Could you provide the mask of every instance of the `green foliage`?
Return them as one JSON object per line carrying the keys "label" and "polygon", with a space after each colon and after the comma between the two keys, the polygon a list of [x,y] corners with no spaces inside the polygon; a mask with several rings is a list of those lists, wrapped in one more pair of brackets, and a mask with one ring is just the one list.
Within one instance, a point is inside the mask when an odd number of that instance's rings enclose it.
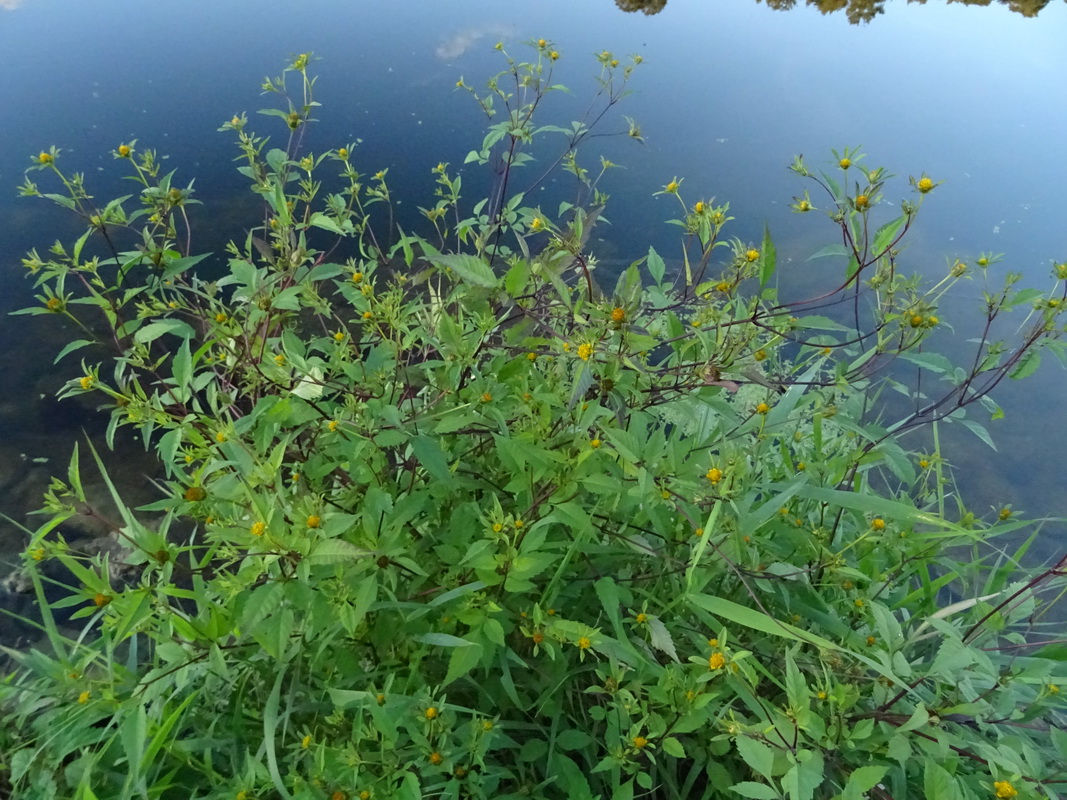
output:
{"label": "green foliage", "polygon": [[[125,557],[87,556],[63,537],[63,521],[95,510],[82,485],[78,454],[45,499],[50,519],[30,536],[25,567],[39,595],[49,647],[14,654],[20,667],[4,685],[8,779],[24,797],[131,798],[809,798],[1055,796],[1067,755],[1059,688],[1067,679],[1062,647],[1038,648],[1044,591],[1062,583],[1063,563],[1034,575],[992,540],[1025,528],[1009,512],[969,513],[953,491],[946,454],[906,450],[904,432],[958,421],[987,436],[971,413],[1004,376],[1026,374],[1041,348],[1059,348],[1067,266],[1051,292],[987,291],[985,329],[968,370],[929,350],[943,292],[990,263],[954,264],[935,285],[897,271],[901,244],[933,182],[923,175],[893,219],[880,220],[891,177],[847,150],[825,174],[794,163],[830,219],[833,245],[816,254],[840,263],[839,277],[812,297],[781,301],[774,243],[725,238],[729,205],[683,199],[680,179],[662,188],[678,202],[684,247],[678,271],[652,248],[605,289],[586,241],[606,202],[598,172],[582,166],[579,147],[621,98],[634,65],[600,54],[600,89],[584,122],[563,128],[536,122],[553,85],[554,46],[539,40],[530,63],[510,59],[484,95],[466,87],[490,117],[489,135],[467,160],[501,167],[503,187],[466,214],[460,177],[440,163],[424,236],[396,227],[387,175],[358,173],[353,143],[317,155],[303,149],[315,104],[306,55],[264,86],[282,99],[283,149],[251,133],[243,115],[221,126],[238,137],[245,177],[265,205],[265,218],[217,264],[193,253],[188,213],[195,191],[130,142],[114,151],[141,191],[98,208],[55,150],[33,160],[66,194],[47,195],[87,220],[83,237],[24,260],[40,292],[33,313],[62,315],[81,331],[60,357],[77,351],[87,360],[62,394],[91,394],[111,409],[109,436],[132,427],[159,456],[161,500],[134,511],[108,481],[122,518],[107,521]],[[554,214],[527,204],[530,193],[556,166],[574,176],[574,195]],[[1016,341],[990,341],[994,320],[1022,305],[1030,310]],[[44,564],[63,567],[64,597],[46,602]],[[529,142],[560,143],[555,163],[532,160]],[[885,388],[906,395],[906,410],[880,399]],[[817,210],[808,192],[793,202],[798,214]],[[74,633],[55,614],[73,610]]]}

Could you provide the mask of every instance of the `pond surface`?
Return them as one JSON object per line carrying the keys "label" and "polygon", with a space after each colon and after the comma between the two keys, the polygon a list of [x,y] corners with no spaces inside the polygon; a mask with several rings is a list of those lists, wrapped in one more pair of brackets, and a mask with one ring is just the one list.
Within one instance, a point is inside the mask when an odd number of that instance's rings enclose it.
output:
{"label": "pond surface", "polygon": [[[413,207],[430,204],[433,165],[445,160],[457,168],[481,139],[484,116],[455,83],[460,76],[477,86],[502,67],[497,41],[521,59],[525,41],[545,36],[560,53],[555,76],[575,91],[545,111],[560,125],[579,115],[594,86],[594,53],[639,54],[644,61],[620,110],[641,124],[643,146],[621,136],[592,143],[586,158],[602,153],[623,166],[608,179],[610,227],[599,228],[594,245],[607,264],[629,263],[654,246],[668,258],[679,253],[674,230],[662,222],[675,212],[652,194],[677,175],[689,200],[712,196],[731,203],[734,236],[757,241],[768,223],[788,279],[804,285],[828,267],[806,257],[833,240],[833,228],[824,217],[790,214],[789,204],[805,187],[785,169],[799,152],[813,165],[829,164],[831,147],[862,146],[870,166],[883,165],[900,177],[886,195],[890,207],[908,194],[907,176],[926,172],[942,183],[928,198],[902,261],[905,269],[939,275],[957,258],[972,262],[982,251],[1005,254],[994,270],[1022,272],[1027,282],[1045,286],[1052,262],[1067,260],[1067,152],[1062,145],[1067,123],[1067,3],[1022,3],[986,6],[930,3],[714,1],[541,0],[528,3],[395,1],[388,6],[361,0],[131,2],[127,0],[6,0],[0,4],[0,48],[9,67],[0,92],[6,120],[0,159],[0,214],[5,221],[0,254],[0,311],[30,303],[32,293],[19,264],[25,251],[78,231],[72,222],[38,202],[14,197],[31,156],[55,144],[68,168],[82,170],[98,198],[125,192],[112,150],[132,138],[167,155],[181,182],[196,177],[197,196],[211,211],[200,216],[193,249],[217,251],[255,217],[234,167],[235,144],[216,128],[235,113],[248,111],[255,129],[267,132],[273,121],[253,113],[271,102],[258,94],[264,76],[278,73],[291,53],[314,51],[321,109],[307,144],[318,153],[361,138],[354,160],[363,173],[388,168],[392,192]],[[91,408],[40,402],[78,366],[49,366],[66,335],[52,318],[0,318],[0,349],[7,390],[0,404],[0,509],[19,520],[36,504],[51,470],[63,471],[72,441],[94,424]],[[1067,446],[1067,426],[1060,424],[1067,372],[1047,362],[1034,377],[997,394],[1008,416],[990,425],[999,453],[968,437],[953,445],[959,480],[977,514],[1009,504],[1033,517],[1062,514],[1059,456]],[[956,329],[948,348],[965,353],[982,287],[968,283],[942,315]],[[1048,523],[1039,552],[1046,559],[1063,548],[1063,525]],[[0,536],[0,548],[15,559],[25,535],[8,525]],[[490,177],[467,168],[467,185],[485,187]],[[125,463],[135,484],[138,462],[132,449]],[[604,130],[626,132],[616,115]]]}

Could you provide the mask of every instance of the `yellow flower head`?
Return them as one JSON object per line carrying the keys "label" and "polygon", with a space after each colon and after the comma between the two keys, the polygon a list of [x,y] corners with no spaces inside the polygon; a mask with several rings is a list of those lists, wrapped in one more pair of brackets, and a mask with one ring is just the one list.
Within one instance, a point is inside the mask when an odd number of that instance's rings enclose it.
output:
{"label": "yellow flower head", "polygon": [[440,752],[435,751],[430,754],[429,759],[430,763],[435,766],[439,766],[443,761],[443,757]]}
{"label": "yellow flower head", "polygon": [[635,621],[639,624],[643,624],[647,622],[648,618],[647,614],[643,613],[638,613],[635,617]]}
{"label": "yellow flower head", "polygon": [[923,323],[923,317],[918,314],[914,314],[909,318],[909,323],[912,328],[916,328],[920,327]]}
{"label": "yellow flower head", "polygon": [[108,605],[112,600],[110,596],[103,593],[96,593],[93,598],[93,602],[95,606],[100,607]]}
{"label": "yellow flower head", "polygon": [[91,388],[93,384],[93,378],[90,376],[83,376],[79,381],[80,385],[83,390],[87,390]]}
{"label": "yellow flower head", "polygon": [[928,177],[924,176],[918,180],[917,187],[920,192],[924,194],[930,192],[935,186],[934,182]]}
{"label": "yellow flower head", "polygon": [[1003,799],[1016,797],[1018,792],[1009,781],[996,781],[993,785],[996,797]]}
{"label": "yellow flower head", "polygon": [[1003,507],[998,513],[998,519],[1002,521],[1006,520],[1010,518],[1012,514],[1012,510],[1007,507]]}
{"label": "yellow flower head", "polygon": [[859,194],[855,199],[855,205],[858,210],[862,210],[870,206],[870,201],[868,196],[864,194]]}
{"label": "yellow flower head", "polygon": [[578,638],[576,644],[580,650],[588,650],[591,646],[591,640],[587,637],[583,636]]}
{"label": "yellow flower head", "polygon": [[712,468],[706,473],[706,477],[713,485],[720,482],[724,474],[722,470],[717,468]]}
{"label": "yellow flower head", "polygon": [[595,438],[590,441],[590,447],[595,449],[600,448],[602,443],[599,438]]}
{"label": "yellow flower head", "polygon": [[308,749],[312,742],[312,738],[310,734],[303,736],[301,744],[302,749]]}
{"label": "yellow flower head", "polygon": [[580,359],[587,362],[593,353],[593,346],[588,343],[582,343],[577,350],[577,354]]}
{"label": "yellow flower head", "polygon": [[120,157],[124,158],[128,158],[131,153],[131,149],[127,144],[122,144],[117,148],[117,152]]}
{"label": "yellow flower head", "polygon": [[721,669],[725,664],[725,658],[722,653],[716,652],[709,657],[709,669],[714,670]]}
{"label": "yellow flower head", "polygon": [[769,405],[763,402],[762,402],[757,405],[756,409],[756,413],[760,415],[764,415],[768,413],[770,409]]}
{"label": "yellow flower head", "polygon": [[540,48],[545,48],[547,45],[547,41],[543,38],[541,38],[537,40],[537,46]]}
{"label": "yellow flower head", "polygon": [[843,158],[839,161],[839,165],[841,169],[846,170],[850,167],[852,163],[850,159],[846,157],[847,158]]}
{"label": "yellow flower head", "polygon": [[754,357],[756,361],[762,361],[766,359],[768,355],[765,349],[759,349],[754,353]]}
{"label": "yellow flower head", "polygon": [[493,398],[490,392],[486,392],[481,395],[480,400],[484,403],[488,403],[492,401]]}
{"label": "yellow flower head", "polygon": [[559,59],[560,55],[558,51],[553,50],[547,55],[551,61],[555,61]]}
{"label": "yellow flower head", "polygon": [[669,182],[664,188],[667,193],[677,193],[679,187],[679,183],[676,179]]}
{"label": "yellow flower head", "polygon": [[543,220],[539,217],[534,217],[530,224],[531,230],[536,232],[542,230],[544,226]]}
{"label": "yellow flower head", "polygon": [[872,529],[877,531],[881,531],[885,529],[886,525],[884,519],[880,518],[875,518],[871,524]]}
{"label": "yellow flower head", "polygon": [[262,521],[256,521],[251,527],[250,531],[252,535],[259,537],[265,534],[266,528],[266,524]]}
{"label": "yellow flower head", "polygon": [[321,524],[321,520],[320,516],[314,514],[307,517],[306,524],[308,528],[318,528]]}
{"label": "yellow flower head", "polygon": [[633,737],[632,741],[635,748],[639,750],[644,748],[648,743],[647,737],[639,736]]}
{"label": "yellow flower head", "polygon": [[39,547],[31,550],[29,554],[34,561],[40,561],[44,560],[46,553],[43,547]]}
{"label": "yellow flower head", "polygon": [[330,420],[327,425],[329,432],[336,432],[339,426],[339,422],[336,420]]}
{"label": "yellow flower head", "polygon": [[705,210],[706,206],[703,201],[698,201],[694,207],[694,213],[698,214],[702,214]]}
{"label": "yellow flower head", "polygon": [[432,720],[437,718],[439,714],[438,710],[435,706],[430,706],[425,709],[424,713],[424,717],[428,720]]}
{"label": "yellow flower head", "polygon": [[186,489],[183,496],[186,501],[193,502],[199,502],[206,498],[206,491],[201,487],[197,486],[193,486]]}
{"label": "yellow flower head", "polygon": [[729,283],[725,281],[722,281],[715,285],[715,290],[721,293],[725,293],[729,292],[731,287]]}
{"label": "yellow flower head", "polygon": [[756,261],[759,257],[759,251],[755,249],[750,249],[745,252],[745,260],[750,263]]}
{"label": "yellow flower head", "polygon": [[614,307],[611,313],[611,318],[613,322],[620,323],[626,320],[626,313],[624,309],[620,307]]}
{"label": "yellow flower head", "polygon": [[45,151],[41,151],[38,156],[37,159],[40,164],[50,164],[54,162],[54,158],[52,154]]}
{"label": "yellow flower head", "polygon": [[64,303],[59,297],[51,297],[46,301],[45,305],[48,310],[52,312],[60,312],[64,307]]}
{"label": "yellow flower head", "polygon": [[349,152],[346,147],[342,147],[338,149],[337,154],[340,159],[347,161],[349,156]]}
{"label": "yellow flower head", "polygon": [[78,699],[78,703],[83,705],[87,704],[92,694],[88,691],[84,691],[80,693]]}

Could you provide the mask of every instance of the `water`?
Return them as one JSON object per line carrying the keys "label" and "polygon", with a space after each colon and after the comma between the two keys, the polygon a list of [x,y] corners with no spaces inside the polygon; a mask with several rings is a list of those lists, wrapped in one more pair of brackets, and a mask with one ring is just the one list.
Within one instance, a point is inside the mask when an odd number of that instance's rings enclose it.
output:
{"label": "water", "polygon": [[[53,144],[63,149],[64,165],[84,171],[98,197],[128,191],[110,153],[130,138],[168,155],[182,183],[195,176],[198,196],[211,210],[201,215],[193,249],[217,251],[245,222],[244,179],[233,172],[234,140],[215,130],[235,113],[249,111],[254,128],[266,132],[271,122],[253,113],[271,103],[257,94],[264,75],[277,74],[289,54],[314,50],[322,123],[310,131],[309,147],[317,153],[362,138],[354,159],[366,173],[389,167],[392,190],[412,208],[433,190],[432,166],[443,159],[457,168],[480,140],[483,120],[477,107],[453,86],[460,75],[476,86],[503,65],[491,46],[501,39],[521,58],[524,40],[544,36],[562,53],[556,75],[582,99],[591,93],[595,51],[644,57],[622,111],[639,121],[647,143],[639,145],[624,137],[599,139],[587,156],[603,153],[627,168],[609,180],[611,226],[598,229],[593,247],[622,262],[642,256],[652,243],[668,257],[678,252],[672,229],[662,224],[675,210],[651,194],[678,175],[687,200],[713,196],[731,202],[736,237],[755,241],[769,223],[790,279],[803,284],[825,266],[804,260],[834,235],[824,218],[789,214],[788,203],[805,187],[785,169],[796,152],[821,165],[835,146],[862,145],[870,166],[882,164],[902,177],[886,198],[892,204],[907,194],[906,176],[926,172],[945,183],[930,195],[902,262],[905,269],[940,274],[948,261],[990,251],[1006,254],[1000,270],[1021,270],[1035,284],[1044,280],[1051,262],[1067,259],[1062,132],[1067,129],[1067,3],[1052,3],[1031,19],[999,6],[888,3],[870,25],[851,25],[844,13],[824,14],[805,4],[786,12],[747,0],[670,0],[657,14],[625,13],[607,0],[435,3],[397,0],[385,12],[377,2],[324,0],[161,4],[73,0],[8,0],[0,5],[0,43],[8,68],[0,93],[5,116],[0,162],[0,211],[5,227],[0,254],[0,310],[7,311],[31,301],[18,264],[25,250],[78,230],[70,220],[39,203],[13,197],[31,156]],[[0,319],[0,351],[7,390],[0,405],[0,508],[18,519],[34,505],[51,469],[61,470],[80,429],[94,426],[91,410],[39,403],[78,366],[49,367],[66,334],[49,318]],[[960,483],[990,507],[1009,503],[1033,516],[1061,514],[1057,461],[1067,436],[1055,423],[1067,379],[1059,366],[1045,365],[1033,379],[998,393],[1008,418],[991,426],[1000,452],[965,438],[959,445]],[[965,308],[981,292],[977,285],[946,311],[958,330],[950,345],[963,352],[975,320]],[[152,492],[139,473],[152,467],[129,443],[127,482]],[[1048,525],[1039,552],[1046,559],[1062,547],[1063,527]],[[583,106],[560,94],[549,114],[564,124]],[[0,550],[17,554],[24,535],[4,522]],[[488,177],[467,168],[468,185],[488,186]],[[604,130],[623,131],[626,125],[616,117]]]}

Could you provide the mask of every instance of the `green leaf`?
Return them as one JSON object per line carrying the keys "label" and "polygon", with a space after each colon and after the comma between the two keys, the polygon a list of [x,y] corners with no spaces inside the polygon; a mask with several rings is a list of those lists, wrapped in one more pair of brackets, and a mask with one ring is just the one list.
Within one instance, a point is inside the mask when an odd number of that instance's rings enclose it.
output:
{"label": "green leaf", "polygon": [[812,800],[815,791],[825,779],[823,758],[820,752],[809,750],[801,750],[796,754],[797,761],[786,773],[782,779],[782,785],[792,800]]}
{"label": "green leaf", "polygon": [[852,254],[844,245],[838,244],[834,244],[824,247],[807,258],[808,261],[825,257],[848,257]]}
{"label": "green leaf", "polygon": [[734,792],[744,797],[756,800],[776,800],[781,797],[780,793],[770,786],[763,784],[749,781],[746,781],[735,784],[730,787],[730,791]]}
{"label": "green leaf", "polygon": [[924,776],[924,793],[927,800],[957,800],[961,797],[959,787],[954,777],[933,758],[927,758],[925,763]]}
{"label": "green leaf", "polygon": [[757,773],[770,780],[773,774],[774,752],[769,746],[750,737],[742,735],[734,740],[737,751],[748,766]]}
{"label": "green leaf", "polygon": [[955,368],[949,359],[939,353],[906,351],[903,351],[899,353],[900,358],[915,364],[921,368],[937,374],[952,376],[954,374]]}
{"label": "green leaf", "polygon": [[647,258],[647,267],[650,275],[657,285],[661,284],[665,271],[665,264],[661,256],[656,252],[654,248],[650,247]]}
{"label": "green leaf", "polygon": [[841,795],[841,800],[865,800],[866,794],[877,785],[884,777],[888,768],[884,766],[866,766],[858,768],[851,773]]}
{"label": "green leaf", "polygon": [[585,748],[593,742],[593,738],[586,732],[578,729],[568,729],[561,732],[556,739],[556,746],[563,750],[568,751],[579,750]]}
{"label": "green leaf", "polygon": [[316,563],[329,564],[335,564],[370,557],[372,553],[349,542],[341,539],[324,539],[314,545],[307,557]]}
{"label": "green leaf", "polygon": [[127,785],[139,782],[143,766],[143,758],[147,733],[147,716],[143,703],[137,703],[132,709],[128,708],[124,709],[125,719],[121,724],[120,734],[128,768]]}
{"label": "green leaf", "polygon": [[410,442],[413,453],[418,460],[438,483],[450,483],[454,480],[449,466],[447,457],[435,438],[424,435],[416,435]]}
{"label": "green leaf", "polygon": [[674,737],[666,737],[659,742],[661,750],[674,758],[683,759],[687,757],[683,746],[679,740]]}
{"label": "green leaf", "polygon": [[169,333],[184,339],[194,338],[195,333],[192,327],[183,321],[176,319],[163,319],[140,327],[134,334],[134,340],[140,344],[148,344],[164,335]]}
{"label": "green leaf", "polygon": [[892,243],[908,219],[906,215],[897,218],[881,226],[875,234],[872,255],[876,258],[880,257],[884,252]]}
{"label": "green leaf", "polygon": [[761,288],[765,286],[776,271],[776,249],[770,236],[769,225],[765,224],[765,229],[761,251],[760,274],[760,284]]}
{"label": "green leaf", "polygon": [[68,354],[84,347],[95,344],[93,341],[84,339],[77,339],[67,344],[54,359],[53,364],[57,364]]}
{"label": "green leaf", "polygon": [[288,792],[279,770],[276,745],[276,733],[279,720],[279,711],[281,687],[286,673],[286,665],[282,664],[278,669],[275,682],[263,710],[263,722],[264,736],[263,745],[266,750],[268,770],[275,788],[281,797],[287,800],[292,800],[292,795]]}
{"label": "green leaf", "polygon": [[479,662],[482,656],[483,650],[482,646],[476,644],[470,647],[457,647],[452,650],[447,673],[441,687],[446,686],[469,673]]}
{"label": "green leaf", "polygon": [[321,212],[313,213],[308,222],[309,225],[315,227],[340,235],[344,235],[344,231],[337,221]]}
{"label": "green leaf", "polygon": [[477,647],[477,644],[462,638],[447,634],[434,632],[429,632],[412,637],[414,641],[437,646],[455,648],[460,647],[464,648]]}
{"label": "green leaf", "polygon": [[1029,349],[1022,357],[1014,368],[1009,374],[1009,378],[1017,380],[1028,377],[1034,373],[1040,365],[1041,359],[1039,351],[1035,349]]}
{"label": "green leaf", "polygon": [[174,357],[172,367],[174,380],[179,388],[186,388],[190,383],[192,368],[192,361],[190,349],[189,339],[184,339],[179,347],[177,352]]}
{"label": "green leaf", "polygon": [[465,282],[485,288],[495,288],[498,284],[498,280],[492,269],[484,260],[468,254],[451,254],[447,255],[433,255],[429,256],[430,263],[443,268],[449,268]]}

